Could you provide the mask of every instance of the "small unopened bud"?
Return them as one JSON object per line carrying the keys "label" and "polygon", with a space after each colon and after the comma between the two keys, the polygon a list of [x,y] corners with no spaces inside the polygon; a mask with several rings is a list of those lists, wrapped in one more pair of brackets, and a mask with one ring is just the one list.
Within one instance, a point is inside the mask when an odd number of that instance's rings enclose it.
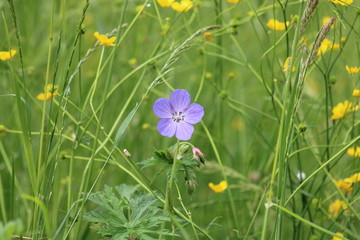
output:
{"label": "small unopened bud", "polygon": [[229,72],[228,75],[228,79],[234,79],[235,78],[235,74],[233,72]]}
{"label": "small unopened bud", "polygon": [[136,58],[131,58],[130,60],[129,58],[128,64],[132,66],[136,66],[137,62],[138,62]]}
{"label": "small unopened bud", "polygon": [[194,147],[192,150],[193,152],[193,157],[199,162],[200,162],[204,164],[205,162],[205,156],[199,148]]}
{"label": "small unopened bud", "polygon": [[206,72],[205,74],[205,78],[208,79],[209,79],[213,78],[213,74],[209,72]]}
{"label": "small unopened bud", "polygon": [[7,129],[4,125],[0,125],[0,136],[5,136],[7,131]]}
{"label": "small unopened bud", "polygon": [[315,198],[313,198],[311,202],[312,205],[318,205],[319,201],[319,199]]}
{"label": "small unopened bud", "polygon": [[334,84],[336,83],[337,78],[335,76],[331,76],[329,79],[329,83]]}
{"label": "small unopened bud", "polygon": [[130,151],[129,153],[127,149],[124,149],[123,152],[126,157],[131,157]]}
{"label": "small unopened bud", "polygon": [[259,171],[253,171],[249,173],[249,178],[251,182],[257,182],[261,179],[261,175]]}
{"label": "small unopened bud", "polygon": [[291,15],[290,18],[292,23],[297,23],[299,20],[299,16],[297,15]]}
{"label": "small unopened bud", "polygon": [[185,182],[189,196],[190,195],[195,191],[197,183],[196,180],[186,180]]}
{"label": "small unopened bud", "polygon": [[297,178],[301,183],[304,179],[305,181],[306,175],[304,172],[298,171],[297,171],[296,176]]}
{"label": "small unopened bud", "polygon": [[86,30],[86,25],[84,24],[83,23],[80,27],[80,34],[85,34]]}
{"label": "small unopened bud", "polygon": [[71,133],[71,138],[74,140],[76,140],[76,134],[75,133]]}
{"label": "small unopened bud", "polygon": [[225,91],[221,91],[220,95],[220,99],[221,97],[224,101],[228,96],[228,93]]}
{"label": "small unopened bud", "polygon": [[186,152],[188,151],[189,147],[188,145],[182,144],[184,145],[180,145],[178,155],[177,153],[177,158],[178,160],[182,159]]}
{"label": "small unopened bud", "polygon": [[67,156],[67,152],[65,151],[61,151],[59,154],[59,158],[62,160],[66,160],[67,159],[66,154]]}
{"label": "small unopened bud", "polygon": [[305,124],[301,123],[299,124],[298,124],[296,128],[297,128],[298,132],[301,133],[305,132],[307,130],[307,126]]}
{"label": "small unopened bud", "polygon": [[142,130],[145,130],[149,128],[151,126],[149,125],[151,124],[145,123],[141,126]]}

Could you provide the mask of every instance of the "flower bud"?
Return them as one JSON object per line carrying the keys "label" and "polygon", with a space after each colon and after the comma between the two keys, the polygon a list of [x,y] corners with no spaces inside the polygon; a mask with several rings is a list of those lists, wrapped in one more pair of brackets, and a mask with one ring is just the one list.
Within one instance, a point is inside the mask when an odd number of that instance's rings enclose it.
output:
{"label": "flower bud", "polygon": [[7,129],[4,125],[0,125],[0,136],[5,136],[7,131]]}
{"label": "flower bud", "polygon": [[194,147],[193,150],[192,148],[194,158],[199,162],[200,162],[204,164],[205,164],[205,156],[199,148]]}

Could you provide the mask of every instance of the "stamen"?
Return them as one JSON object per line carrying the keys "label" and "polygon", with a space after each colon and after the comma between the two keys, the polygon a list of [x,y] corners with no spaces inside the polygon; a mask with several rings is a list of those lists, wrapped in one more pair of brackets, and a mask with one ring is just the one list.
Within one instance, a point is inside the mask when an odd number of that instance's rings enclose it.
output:
{"label": "stamen", "polygon": [[181,114],[184,114],[180,111],[178,114],[176,111],[173,113],[172,114],[172,118],[175,123],[175,120],[178,124],[180,121],[184,121],[185,117],[186,116]]}

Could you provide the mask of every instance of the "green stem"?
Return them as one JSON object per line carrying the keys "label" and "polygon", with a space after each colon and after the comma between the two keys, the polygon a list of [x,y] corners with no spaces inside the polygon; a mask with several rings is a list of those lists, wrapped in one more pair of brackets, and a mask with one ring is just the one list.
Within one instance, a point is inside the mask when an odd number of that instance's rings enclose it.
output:
{"label": "green stem", "polygon": [[[9,67],[11,71],[12,77],[13,87],[15,94],[17,110],[17,116],[20,122],[20,127],[22,131],[22,138],[24,146],[25,156],[26,161],[28,168],[28,172],[30,177],[30,181],[33,192],[36,196],[38,187],[37,184],[37,179],[36,172],[35,161],[33,153],[31,141],[30,128],[27,118],[27,114],[25,114],[27,111],[22,101],[21,97],[21,93],[19,84],[20,80],[18,78],[10,59],[8,62]],[[10,50],[10,43],[9,32],[7,26],[6,20],[3,11],[2,13],[2,17],[4,21],[4,26],[7,38],[8,47]]]}
{"label": "green stem", "polygon": [[184,211],[187,215],[190,221],[191,226],[195,236],[197,240],[199,240],[198,236],[197,235],[193,220],[192,219],[191,212],[187,210],[182,200],[181,193],[179,188],[176,182],[175,181],[175,186],[178,194],[178,198],[181,205]]}
{"label": "green stem", "polygon": [[284,207],[276,204],[275,203],[271,203],[271,206],[275,206],[276,207],[283,212],[284,212],[292,216],[302,222],[320,231],[330,235],[332,236],[336,236],[338,238],[345,240],[349,240],[349,239],[335,234],[335,233],[332,232],[311,222],[290,211]]}
{"label": "green stem", "polygon": [[289,197],[287,201],[284,204],[285,207],[289,202],[295,195],[305,184],[309,182],[311,178],[312,178],[316,175],[324,168],[336,159],[350,147],[359,140],[360,140],[360,136],[358,136],[358,137],[354,139],[345,146],[338,152],[315,171],[300,184],[293,192]]}
{"label": "green stem", "polygon": [[[214,152],[221,171],[222,176],[224,180],[228,183],[227,177],[225,173],[221,158],[216,146],[214,140],[205,124],[203,123],[205,122],[201,121],[201,124],[207,135]],[[225,192],[227,192],[229,200],[232,213],[232,216],[234,220],[234,224],[236,227],[240,227],[238,219],[236,212],[233,198],[232,194],[230,190],[229,190]]]}
{"label": "green stem", "polygon": [[173,162],[171,173],[167,182],[167,185],[165,199],[165,204],[164,208],[166,212],[167,210],[171,216],[172,214],[172,212],[170,211],[172,208],[171,192],[174,179],[176,172],[176,164],[178,160],[177,157],[179,150],[180,144],[180,140],[177,140],[176,146],[174,151]]}
{"label": "green stem", "polygon": [[100,74],[100,70],[104,54],[105,50],[105,45],[102,49],[98,66],[95,79],[91,87],[90,92],[91,92],[88,96],[86,100],[85,99],[84,107],[86,107],[88,101],[90,102],[90,106],[94,117],[99,125],[101,124],[99,121],[99,120],[96,115],[96,112],[93,106],[93,98],[96,91],[98,81]]}

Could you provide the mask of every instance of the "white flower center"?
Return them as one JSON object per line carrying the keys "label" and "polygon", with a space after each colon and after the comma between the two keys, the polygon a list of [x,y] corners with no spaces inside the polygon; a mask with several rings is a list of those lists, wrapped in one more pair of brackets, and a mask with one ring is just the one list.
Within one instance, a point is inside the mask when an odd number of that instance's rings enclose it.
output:
{"label": "white flower center", "polygon": [[178,124],[180,121],[184,121],[185,115],[184,116],[183,112],[180,111],[179,113],[175,111],[175,112],[172,113],[172,118],[175,123],[175,120]]}

